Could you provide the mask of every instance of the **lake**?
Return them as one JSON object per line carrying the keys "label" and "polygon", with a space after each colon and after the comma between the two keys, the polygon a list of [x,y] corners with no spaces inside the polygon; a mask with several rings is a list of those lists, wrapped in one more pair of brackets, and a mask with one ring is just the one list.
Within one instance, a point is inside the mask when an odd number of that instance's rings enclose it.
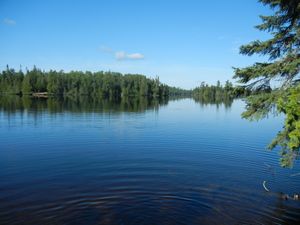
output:
{"label": "lake", "polygon": [[[80,99],[34,99],[14,97],[0,97],[0,224],[171,224],[300,224],[300,201],[283,200],[280,191],[289,194],[299,193],[300,181],[299,166],[297,162],[293,169],[284,169],[279,166],[278,150],[267,151],[266,146],[282,127],[282,117],[270,118],[257,122],[251,122],[241,119],[240,115],[244,107],[243,100],[215,104],[211,102],[196,102],[192,99],[153,101],[142,99],[117,101]],[[261,184],[265,181],[271,192],[266,192]]]}

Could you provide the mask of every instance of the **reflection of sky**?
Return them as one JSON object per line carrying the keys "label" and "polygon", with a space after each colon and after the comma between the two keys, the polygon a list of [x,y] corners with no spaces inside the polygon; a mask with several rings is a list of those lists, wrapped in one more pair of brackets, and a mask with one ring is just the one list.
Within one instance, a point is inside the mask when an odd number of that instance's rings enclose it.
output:
{"label": "reflection of sky", "polygon": [[[220,105],[201,105],[190,99],[170,101],[156,110],[150,109],[140,113],[121,112],[115,113],[92,112],[86,113],[73,113],[69,111],[57,113],[39,112],[22,114],[18,112],[9,114],[0,111],[0,190],[0,199],[5,198],[13,202],[24,201],[38,208],[50,203],[54,206],[66,204],[77,209],[76,201],[97,206],[97,198],[101,207],[109,205],[114,210],[118,207],[126,207],[119,204],[126,200],[139,201],[141,197],[144,203],[162,206],[173,199],[175,203],[171,205],[180,208],[195,207],[195,215],[217,208],[222,210],[228,214],[227,210],[234,208],[253,218],[258,218],[258,213],[263,211],[268,218],[277,199],[276,195],[267,195],[263,190],[262,181],[267,179],[269,188],[276,193],[282,191],[293,194],[299,190],[299,183],[296,177],[289,177],[299,169],[297,164],[294,171],[282,169],[278,166],[278,156],[276,151],[271,152],[265,151],[265,147],[280,128],[280,119],[272,118],[258,122],[249,122],[240,118],[243,102],[235,99],[230,109]],[[148,209],[146,215],[153,211],[146,206],[138,208]],[[176,215],[192,212],[176,211]],[[202,204],[211,206],[204,209]],[[16,194],[23,198],[15,198]],[[139,204],[131,204],[132,208]],[[33,213],[40,212],[36,209]]]}
{"label": "reflection of sky", "polygon": [[261,144],[263,148],[280,129],[280,123],[278,119],[271,118],[257,122],[250,122],[239,117],[242,112],[244,103],[240,100],[236,100],[230,108],[225,108],[222,104],[218,106],[211,104],[203,106],[194,102],[192,99],[183,99],[185,100],[172,101],[166,106],[162,106],[157,110],[148,110],[142,113],[119,112],[115,113],[69,113],[71,112],[49,114],[45,112],[29,114],[25,110],[24,114],[16,113],[8,116],[1,111],[1,125],[0,134],[5,143],[14,143],[14,140],[18,140],[29,146],[32,142],[45,144],[50,140],[54,141],[55,145],[64,144],[66,140],[82,145],[85,139],[98,143],[101,139],[114,145],[126,145],[131,142],[135,142],[140,139],[144,144],[159,143],[164,143],[185,141],[194,142],[203,141],[215,143],[216,142],[233,142],[237,139],[242,142],[253,142]]}
{"label": "reflection of sky", "polygon": [[[171,101],[168,106],[160,106],[158,110],[150,109],[140,113],[132,112],[108,112],[100,113],[96,112],[78,113],[67,112],[63,113],[53,113],[49,114],[45,111],[41,112],[29,112],[26,110],[22,113],[16,113],[7,115],[4,111],[1,111],[1,131],[4,132],[4,128],[16,130],[25,128],[28,132],[42,127],[46,130],[50,129],[54,129],[65,132],[63,129],[71,130],[76,128],[73,134],[80,133],[84,129],[88,132],[93,133],[95,129],[103,129],[109,127],[121,135],[135,135],[139,133],[151,130],[163,131],[168,128],[168,132],[179,133],[183,131],[191,133],[198,132],[202,130],[206,132],[227,134],[227,132],[245,132],[250,135],[252,133],[256,135],[262,132],[267,132],[263,136],[270,134],[272,137],[274,130],[280,129],[280,125],[278,117],[274,118],[270,116],[271,118],[257,122],[251,122],[240,118],[244,104],[242,100],[235,100],[231,107],[226,107],[221,103],[218,107],[214,104],[201,105],[190,99],[179,100]],[[259,129],[253,133],[258,125],[264,127],[264,129]],[[223,132],[225,129],[226,133]]]}

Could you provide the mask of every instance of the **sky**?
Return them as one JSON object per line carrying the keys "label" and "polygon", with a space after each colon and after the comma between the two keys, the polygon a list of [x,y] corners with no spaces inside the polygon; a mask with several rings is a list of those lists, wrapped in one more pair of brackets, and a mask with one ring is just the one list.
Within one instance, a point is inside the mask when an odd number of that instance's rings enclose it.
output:
{"label": "sky", "polygon": [[192,0],[151,0],[147,1],[135,0],[80,0],[26,0],[0,0],[0,70],[5,69],[7,65],[18,70],[35,66],[43,70],[51,69],[68,71],[72,70],[93,71],[112,71],[126,73],[142,74],[153,78],[159,75],[160,81],[169,85],[189,89],[200,85],[202,81],[214,85],[218,79],[223,83],[227,80],[232,80],[233,72],[232,67],[243,67],[262,59],[257,56],[251,57],[240,55],[238,50],[240,46],[256,39],[267,39],[268,35],[255,29],[254,26],[261,22],[259,15],[270,15],[272,11],[255,0],[216,0],[212,1]]}

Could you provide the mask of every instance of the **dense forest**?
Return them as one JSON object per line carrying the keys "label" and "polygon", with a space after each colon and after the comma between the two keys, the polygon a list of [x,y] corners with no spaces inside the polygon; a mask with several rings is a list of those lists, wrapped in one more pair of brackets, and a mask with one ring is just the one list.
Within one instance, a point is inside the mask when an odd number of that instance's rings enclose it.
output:
{"label": "dense forest", "polygon": [[243,86],[234,86],[230,81],[226,81],[224,86],[222,85],[221,84],[218,80],[216,85],[211,85],[207,84],[203,81],[200,86],[195,88],[192,92],[192,96],[196,102],[202,104],[200,105],[213,104],[224,104],[226,108],[227,107],[230,107],[232,103],[235,98],[243,98],[249,95],[251,92],[250,90]]}
{"label": "dense forest", "polygon": [[211,85],[207,84],[203,81],[200,86],[195,88],[192,92],[192,94],[193,98],[197,101],[201,101],[203,103],[207,102],[208,103],[212,103],[210,102],[217,103],[232,101],[235,98],[248,96],[250,92],[250,90],[242,86],[234,86],[231,82],[227,80],[224,86],[223,86],[218,80],[216,85]]}
{"label": "dense forest", "polygon": [[169,87],[159,81],[159,78],[149,79],[142,75],[132,74],[128,74],[122,75],[121,73],[111,72],[90,72],[70,71],[72,72],[55,71],[51,70],[48,72],[43,71],[35,67],[31,70],[27,70],[24,74],[21,70],[17,72],[13,69],[8,68],[0,74],[0,93],[24,95],[30,95],[36,93],[47,93],[47,95],[66,96],[75,96],[82,95],[94,97],[113,98],[140,96],[160,98],[169,96]]}
{"label": "dense forest", "polygon": [[193,90],[193,96],[195,99],[199,99],[222,100],[224,99],[233,98],[235,94],[234,89],[234,88],[231,82],[227,81],[224,87],[221,84],[218,80],[216,85],[209,85],[204,82],[201,83],[201,85]]}
{"label": "dense forest", "polygon": [[22,95],[33,95],[38,94],[46,96],[55,96],[76,97],[81,96],[103,98],[111,98],[146,97],[155,98],[178,97],[193,97],[196,101],[207,102],[221,102],[231,100],[238,96],[245,95],[244,90],[233,86],[231,82],[227,81],[223,87],[219,81],[215,85],[209,85],[203,82],[200,86],[192,90],[186,90],[175,87],[171,87],[160,82],[158,77],[154,79],[149,79],[143,75],[135,74],[124,74],[113,72],[88,72],[74,71],[68,72],[51,70],[47,72],[40,70],[35,67],[31,70],[26,70],[25,74],[22,70],[17,71],[8,67],[0,73],[0,93]]}

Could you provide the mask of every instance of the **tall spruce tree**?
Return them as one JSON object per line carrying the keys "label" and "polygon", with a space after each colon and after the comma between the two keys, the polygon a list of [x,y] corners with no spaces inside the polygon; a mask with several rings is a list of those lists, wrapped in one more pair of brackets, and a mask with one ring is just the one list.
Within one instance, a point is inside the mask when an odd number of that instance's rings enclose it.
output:
{"label": "tall spruce tree", "polygon": [[261,3],[270,7],[274,11],[273,15],[267,16],[260,16],[262,20],[262,24],[255,26],[258,30],[269,32],[273,37],[264,41],[257,40],[245,45],[241,46],[239,53],[250,56],[254,54],[265,55],[269,57],[268,62],[258,62],[250,66],[243,68],[234,68],[235,72],[235,78],[246,88],[251,89],[252,93],[247,100],[246,111],[241,115],[245,118],[250,119],[260,119],[266,116],[271,112],[276,113],[283,113],[285,116],[285,121],[282,129],[268,147],[270,150],[279,145],[281,156],[281,165],[284,167],[292,167],[294,160],[299,156],[300,140],[300,74],[299,76],[300,64],[300,0],[260,0]]}

